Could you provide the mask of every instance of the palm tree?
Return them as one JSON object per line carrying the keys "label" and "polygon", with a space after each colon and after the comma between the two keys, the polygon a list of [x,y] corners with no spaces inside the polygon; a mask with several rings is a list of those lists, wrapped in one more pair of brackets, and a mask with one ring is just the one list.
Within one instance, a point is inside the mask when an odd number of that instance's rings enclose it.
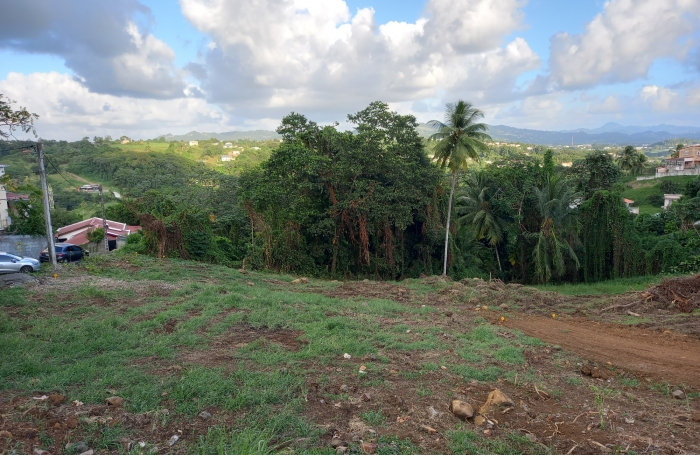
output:
{"label": "palm tree", "polygon": [[498,244],[503,240],[506,227],[506,220],[494,209],[492,201],[501,189],[494,192],[482,171],[478,173],[472,175],[463,195],[459,199],[462,204],[460,208],[462,215],[458,221],[470,227],[476,240],[485,239],[494,249],[500,271],[503,271],[498,250]]}
{"label": "palm tree", "polygon": [[447,275],[447,261],[452,205],[458,172],[466,168],[469,159],[478,160],[480,150],[487,151],[488,147],[481,141],[492,140],[485,132],[489,128],[483,123],[477,123],[483,116],[483,112],[473,107],[470,103],[460,100],[456,103],[449,103],[446,107],[444,123],[433,119],[427,124],[437,130],[428,140],[439,141],[434,149],[435,157],[442,168],[448,167],[452,173],[451,189],[449,198],[445,240],[445,245],[443,275]]}
{"label": "palm tree", "polygon": [[635,174],[640,174],[643,172],[648,160],[647,156],[643,153],[638,153],[635,161],[632,166],[631,171],[632,174],[637,175]]}
{"label": "palm tree", "polygon": [[638,153],[636,149],[632,146],[627,145],[618,155],[616,161],[621,170],[625,171],[629,171],[633,169],[638,158]]}
{"label": "palm tree", "polygon": [[543,188],[533,188],[537,208],[541,219],[539,231],[529,234],[530,239],[535,240],[535,247],[533,253],[536,278],[542,283],[546,283],[554,276],[561,276],[565,270],[565,253],[579,267],[579,261],[573,248],[578,241],[577,231],[579,223],[572,210],[572,204],[577,195],[570,186],[567,186],[564,180],[557,177],[553,177],[548,179]]}

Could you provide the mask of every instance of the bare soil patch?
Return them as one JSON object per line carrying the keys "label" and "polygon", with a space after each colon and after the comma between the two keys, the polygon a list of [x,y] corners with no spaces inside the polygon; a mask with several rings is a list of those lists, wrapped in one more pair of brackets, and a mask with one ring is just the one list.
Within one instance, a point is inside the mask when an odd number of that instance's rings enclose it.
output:
{"label": "bare soil patch", "polygon": [[256,328],[249,325],[241,324],[230,327],[225,333],[212,338],[209,342],[207,350],[192,350],[184,352],[179,356],[179,362],[195,364],[210,367],[224,367],[229,368],[234,358],[233,353],[238,349],[246,347],[250,343],[260,340],[264,342],[278,345],[289,351],[298,351],[305,343],[298,339],[304,332],[277,328],[270,328],[264,327]]}
{"label": "bare soil patch", "polygon": [[509,318],[503,323],[506,327],[518,329],[529,335],[579,354],[584,358],[603,363],[609,363],[640,375],[675,384],[684,384],[700,391],[700,341],[686,335],[644,329],[597,322],[575,317],[557,317],[557,319],[534,316]]}

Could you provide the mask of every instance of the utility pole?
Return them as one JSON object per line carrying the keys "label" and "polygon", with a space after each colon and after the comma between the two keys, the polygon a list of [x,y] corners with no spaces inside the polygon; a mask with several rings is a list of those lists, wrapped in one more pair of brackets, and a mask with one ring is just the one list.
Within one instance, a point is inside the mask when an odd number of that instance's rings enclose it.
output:
{"label": "utility pole", "polygon": [[109,242],[107,234],[108,229],[106,217],[105,213],[105,209],[103,193],[103,188],[100,184],[99,190],[101,202],[102,216],[103,221],[104,239],[105,253],[109,253]]}
{"label": "utility pole", "polygon": [[51,218],[49,197],[45,166],[44,163],[44,157],[42,143],[40,142],[36,145],[39,159],[39,168],[42,192],[45,226],[48,244],[48,253],[50,262],[55,269],[57,264]]}

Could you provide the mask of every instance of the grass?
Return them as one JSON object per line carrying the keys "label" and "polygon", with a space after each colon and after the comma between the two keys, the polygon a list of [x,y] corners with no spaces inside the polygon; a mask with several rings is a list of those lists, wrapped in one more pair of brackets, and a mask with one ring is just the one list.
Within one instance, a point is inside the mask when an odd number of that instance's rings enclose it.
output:
{"label": "grass", "polygon": [[663,210],[661,206],[653,206],[647,202],[648,197],[654,194],[663,196],[664,192],[659,188],[662,181],[671,181],[679,187],[681,192],[687,183],[692,181],[697,177],[693,176],[673,176],[650,180],[628,182],[627,187],[623,193],[623,197],[636,201],[634,205],[640,207],[640,214],[651,214],[660,212]]}
{"label": "grass", "polygon": [[[373,429],[381,428],[376,454],[428,453],[406,441],[383,435],[396,426],[395,417],[381,397],[403,395],[412,406],[438,409],[452,391],[464,389],[464,381],[481,381],[487,389],[504,379],[519,386],[538,384],[541,389],[556,390],[541,373],[526,364],[526,351],[543,347],[543,342],[475,316],[467,325],[436,325],[444,316],[431,305],[405,304],[386,299],[361,297],[335,298],[323,294],[336,288],[338,284],[312,281],[306,285],[290,285],[291,276],[251,272],[244,275],[236,270],[194,262],[118,254],[92,256],[82,264],[59,271],[58,285],[75,275],[88,274],[94,278],[63,291],[46,287],[44,293],[16,287],[0,291],[0,392],[12,397],[28,397],[36,391],[59,392],[88,406],[102,404],[109,395],[122,396],[128,413],[154,415],[152,427],[171,431],[186,428],[205,409],[215,415],[208,429],[195,435],[185,430],[177,448],[193,454],[217,453],[270,454],[285,449],[301,454],[332,454],[326,432],[337,424],[336,417],[319,417],[311,411],[323,395],[326,409],[334,411],[367,391],[372,395],[342,419],[357,417]],[[543,447],[513,433],[488,439],[457,426],[442,437],[445,452],[479,454],[550,453]],[[158,444],[127,425],[81,425],[81,436],[94,450],[121,451],[120,439],[145,440],[148,446],[133,448],[130,453],[151,453]],[[39,436],[46,449],[55,448],[60,441],[47,432]],[[430,287],[415,280],[405,286],[419,290],[430,302]],[[580,379],[568,383],[589,391]],[[351,385],[351,390],[339,394],[340,384]],[[106,285],[122,279],[127,286]],[[47,268],[44,279],[53,281]]]}

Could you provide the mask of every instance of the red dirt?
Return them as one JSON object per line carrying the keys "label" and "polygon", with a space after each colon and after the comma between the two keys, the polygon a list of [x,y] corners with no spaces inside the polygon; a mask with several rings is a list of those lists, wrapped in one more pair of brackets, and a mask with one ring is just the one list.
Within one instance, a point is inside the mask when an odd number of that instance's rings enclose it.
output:
{"label": "red dirt", "polygon": [[687,335],[674,334],[670,331],[661,332],[638,328],[595,322],[587,319],[572,317],[562,317],[558,315],[557,319],[534,316],[526,316],[507,319],[503,325],[522,331],[526,334],[540,339],[548,343],[559,345],[586,358],[603,363],[609,362],[626,370],[674,384],[684,384],[700,390],[700,341]]}

